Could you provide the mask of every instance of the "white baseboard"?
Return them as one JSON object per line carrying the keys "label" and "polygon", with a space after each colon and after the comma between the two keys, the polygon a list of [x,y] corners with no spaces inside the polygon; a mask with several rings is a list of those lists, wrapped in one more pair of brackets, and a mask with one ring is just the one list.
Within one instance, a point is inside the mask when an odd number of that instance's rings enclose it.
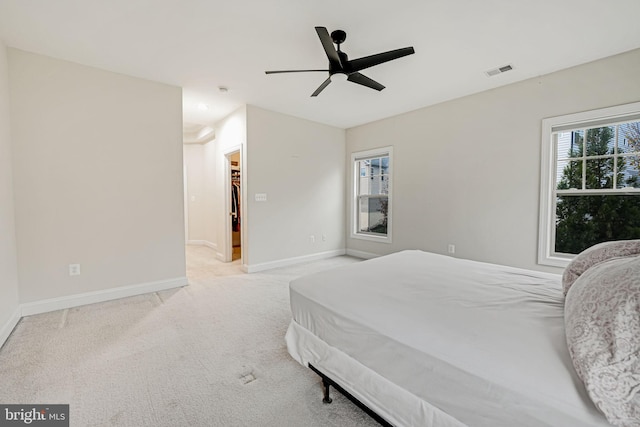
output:
{"label": "white baseboard", "polygon": [[215,243],[204,240],[202,244],[216,251],[218,250],[218,245]]}
{"label": "white baseboard", "polygon": [[218,251],[218,245],[215,243],[205,240],[188,240],[186,245],[203,246],[213,249],[215,251],[215,255],[216,259],[225,262],[223,254]]}
{"label": "white baseboard", "polygon": [[218,248],[216,244],[206,240],[187,240],[187,245],[205,246],[217,251]]}
{"label": "white baseboard", "polygon": [[25,316],[37,314],[90,304],[153,292],[184,286],[188,284],[186,276],[177,278],[114,288],[91,292],[25,303],[20,306],[21,312],[21,316]]}
{"label": "white baseboard", "polygon": [[242,267],[246,269],[246,273],[253,273],[266,270],[293,265],[301,263],[324,259],[346,254],[344,249],[340,249],[308,255],[285,259],[269,262],[252,265],[246,265]]}
{"label": "white baseboard", "polygon": [[350,249],[347,249],[346,252],[347,255],[363,259],[368,259],[375,258],[380,256],[382,255],[362,251]]}
{"label": "white baseboard", "polygon": [[21,309],[18,305],[14,312],[4,325],[0,326],[0,348],[2,347],[12,332],[15,327],[21,319]]}

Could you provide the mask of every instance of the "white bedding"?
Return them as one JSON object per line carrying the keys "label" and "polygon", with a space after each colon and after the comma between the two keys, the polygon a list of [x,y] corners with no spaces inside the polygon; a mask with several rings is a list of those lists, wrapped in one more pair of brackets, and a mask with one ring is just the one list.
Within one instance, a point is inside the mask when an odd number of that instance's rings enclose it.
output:
{"label": "white bedding", "polygon": [[534,427],[611,426],[590,401],[574,370],[566,347],[563,316],[563,296],[558,275],[470,261],[413,250],[401,252],[297,279],[291,282],[290,291],[293,319],[286,338],[290,354],[304,365],[313,364],[394,425],[506,427]]}

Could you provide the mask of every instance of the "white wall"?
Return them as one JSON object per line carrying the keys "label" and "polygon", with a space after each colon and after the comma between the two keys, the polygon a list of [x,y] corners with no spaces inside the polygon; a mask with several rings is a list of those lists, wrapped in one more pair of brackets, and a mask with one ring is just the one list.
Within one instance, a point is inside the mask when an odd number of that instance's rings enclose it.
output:
{"label": "white wall", "polygon": [[[393,244],[375,243],[348,238],[347,245],[348,250],[384,254],[407,248],[417,248],[446,254],[448,243],[455,244],[458,257],[556,272],[561,270],[537,265],[537,247],[540,165],[541,122],[543,118],[633,102],[640,100],[640,49],[627,53],[441,104],[347,130],[347,159],[352,152],[388,145],[394,145]],[[352,188],[350,173],[346,189]]]}
{"label": "white wall", "polygon": [[[151,82],[9,48],[9,64],[16,229],[21,302],[25,303],[88,293],[104,292],[113,288],[129,286],[174,286],[186,283],[185,271],[182,151],[182,104],[180,88]],[[81,276],[69,276],[68,266],[72,263],[81,263]]]}
{"label": "white wall", "polygon": [[188,231],[187,242],[195,244],[204,244],[205,240],[205,232],[204,201],[205,203],[204,180],[205,167],[204,160],[204,146],[201,144],[185,144],[183,150],[187,184],[186,186],[187,192],[186,197],[188,208]]}
{"label": "white wall", "polygon": [[11,143],[9,105],[9,85],[7,55],[7,50],[4,44],[0,40],[0,237],[0,347],[2,345],[19,319],[19,304],[17,258],[17,253],[15,235],[14,208],[14,199],[12,185]]}
{"label": "white wall", "polygon": [[[246,174],[248,178],[246,189],[248,218],[249,257],[245,260],[250,270],[277,261],[344,250],[345,244],[344,223],[345,199],[345,130],[262,109],[254,106],[247,106],[247,147]],[[267,202],[255,202],[255,193],[267,193]],[[310,242],[310,235],[315,235],[315,243]],[[324,233],[327,241],[321,241]]]}

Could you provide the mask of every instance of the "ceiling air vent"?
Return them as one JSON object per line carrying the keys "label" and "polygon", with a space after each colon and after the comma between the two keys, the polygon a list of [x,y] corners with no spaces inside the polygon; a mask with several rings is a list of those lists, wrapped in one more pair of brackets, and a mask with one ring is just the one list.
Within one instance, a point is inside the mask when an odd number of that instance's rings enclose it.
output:
{"label": "ceiling air vent", "polygon": [[506,65],[498,68],[489,70],[485,72],[486,75],[490,77],[509,71],[513,69],[513,65]]}

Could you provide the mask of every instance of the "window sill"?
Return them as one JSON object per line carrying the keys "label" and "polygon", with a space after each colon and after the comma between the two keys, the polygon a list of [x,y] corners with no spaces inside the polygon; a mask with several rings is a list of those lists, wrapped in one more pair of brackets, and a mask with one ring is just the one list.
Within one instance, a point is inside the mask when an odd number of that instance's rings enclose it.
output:
{"label": "window sill", "polygon": [[381,243],[391,243],[392,241],[390,236],[379,236],[361,233],[352,233],[351,238],[360,240],[364,240],[376,242]]}
{"label": "window sill", "polygon": [[538,264],[542,265],[562,268],[566,268],[573,258],[573,257],[568,255],[564,257],[556,255],[557,256],[541,256],[538,260]]}

